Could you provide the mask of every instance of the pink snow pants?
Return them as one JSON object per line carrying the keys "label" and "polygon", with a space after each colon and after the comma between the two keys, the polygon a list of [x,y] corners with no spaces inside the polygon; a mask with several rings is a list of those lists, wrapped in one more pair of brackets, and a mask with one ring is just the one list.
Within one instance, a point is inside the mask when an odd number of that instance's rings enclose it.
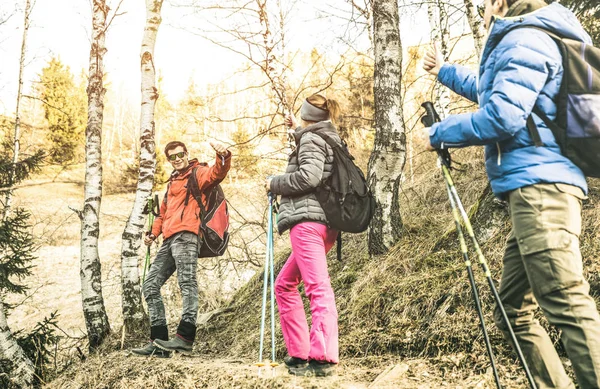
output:
{"label": "pink snow pants", "polygon": [[[276,279],[275,286],[276,299],[278,306],[283,335],[289,355],[298,358],[339,363],[338,328],[338,317],[333,290],[331,285],[327,267],[326,254],[333,246],[336,240],[338,232],[322,224],[313,222],[304,222],[294,226],[290,232],[292,252]],[[302,300],[297,287],[303,280],[305,292],[310,302],[310,307],[312,315],[312,328],[309,330]]]}

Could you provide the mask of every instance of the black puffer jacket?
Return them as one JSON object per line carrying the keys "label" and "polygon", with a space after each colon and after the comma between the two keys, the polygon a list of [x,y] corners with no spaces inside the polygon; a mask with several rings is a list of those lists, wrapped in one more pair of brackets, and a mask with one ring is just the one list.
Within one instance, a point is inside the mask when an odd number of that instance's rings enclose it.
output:
{"label": "black puffer jacket", "polygon": [[333,167],[333,152],[330,146],[319,135],[312,133],[318,131],[328,135],[341,142],[335,128],[330,121],[316,123],[305,128],[298,128],[294,134],[299,155],[295,150],[290,156],[285,174],[272,177],[271,188],[272,193],[282,196],[281,199],[278,228],[280,234],[301,222],[310,221],[327,224],[326,216],[313,191],[331,175]]}

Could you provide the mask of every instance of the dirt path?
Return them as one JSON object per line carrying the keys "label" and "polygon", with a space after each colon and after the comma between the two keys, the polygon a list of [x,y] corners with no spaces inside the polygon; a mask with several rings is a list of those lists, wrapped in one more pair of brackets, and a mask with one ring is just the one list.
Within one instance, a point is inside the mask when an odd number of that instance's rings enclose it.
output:
{"label": "dirt path", "polygon": [[[363,360],[353,359],[341,363],[335,376],[324,378],[313,378],[295,377],[288,374],[284,366],[279,366],[273,371],[269,368],[258,375],[258,369],[252,361],[240,359],[209,359],[205,356],[188,357],[177,354],[170,359],[137,357],[126,352],[114,352],[107,355],[93,356],[85,362],[77,364],[59,378],[44,387],[53,389],[92,388],[109,388],[113,389],[146,388],[154,389],[179,388],[183,389],[200,388],[220,388],[252,389],[265,388],[296,389],[318,389],[322,388],[345,389],[384,389],[475,388],[482,389],[495,387],[488,374],[482,375],[475,374],[465,376],[464,370],[451,370],[435,361],[420,359],[398,361],[390,360],[383,362],[375,357]],[[505,387],[517,388],[522,386],[513,381]]]}

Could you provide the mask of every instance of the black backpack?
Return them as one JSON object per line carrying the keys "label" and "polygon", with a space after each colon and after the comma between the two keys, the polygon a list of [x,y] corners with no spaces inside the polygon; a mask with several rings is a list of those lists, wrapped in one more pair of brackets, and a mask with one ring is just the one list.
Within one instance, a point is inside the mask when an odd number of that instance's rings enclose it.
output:
{"label": "black backpack", "polygon": [[340,143],[325,133],[318,131],[311,132],[321,137],[333,150],[333,170],[331,176],[316,189],[315,194],[326,216],[330,227],[342,232],[358,233],[365,231],[368,227],[375,210],[375,200],[367,185],[364,175],[360,168],[355,165],[354,158],[349,152],[345,142]]}
{"label": "black backpack", "polygon": [[[600,177],[600,49],[580,41],[564,38],[544,29],[533,27],[521,27],[539,29],[547,34],[556,42],[562,53],[564,71],[563,78],[557,101],[557,117],[556,122],[550,120],[546,114],[536,106],[532,112],[540,117],[553,133],[557,142],[561,148],[562,153],[580,168],[587,177]],[[543,145],[536,125],[530,115],[527,121],[527,126],[535,145],[539,147]]]}
{"label": "black backpack", "polygon": [[[229,239],[229,214],[226,199],[223,191],[218,181],[205,189],[206,197],[206,208],[202,201],[202,193],[199,188],[196,176],[197,167],[194,167],[188,180],[187,189],[184,206],[188,205],[190,195],[198,202],[200,210],[200,222],[198,234],[198,258],[215,257],[223,255],[226,251]],[[200,166],[207,166],[207,163],[201,163]]]}

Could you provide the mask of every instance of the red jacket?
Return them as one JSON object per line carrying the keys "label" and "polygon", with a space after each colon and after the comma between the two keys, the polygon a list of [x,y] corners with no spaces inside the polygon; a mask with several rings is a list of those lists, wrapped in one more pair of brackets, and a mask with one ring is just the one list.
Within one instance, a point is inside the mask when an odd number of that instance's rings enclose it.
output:
{"label": "red jacket", "polygon": [[[230,167],[231,161],[231,152],[225,157],[217,156],[215,165],[209,167],[200,165],[197,159],[190,160],[188,168],[182,173],[176,171],[172,173],[169,182],[165,200],[161,203],[160,216],[155,219],[152,230],[152,234],[157,237],[162,233],[165,240],[176,233],[183,231],[188,231],[197,234],[199,229],[200,216],[200,209],[197,203],[191,195],[185,207],[184,203],[187,192],[187,183],[193,169],[197,166],[196,177],[200,191],[202,191],[208,186],[216,181],[219,181],[225,178]],[[206,201],[205,197],[203,192],[202,201]]]}

